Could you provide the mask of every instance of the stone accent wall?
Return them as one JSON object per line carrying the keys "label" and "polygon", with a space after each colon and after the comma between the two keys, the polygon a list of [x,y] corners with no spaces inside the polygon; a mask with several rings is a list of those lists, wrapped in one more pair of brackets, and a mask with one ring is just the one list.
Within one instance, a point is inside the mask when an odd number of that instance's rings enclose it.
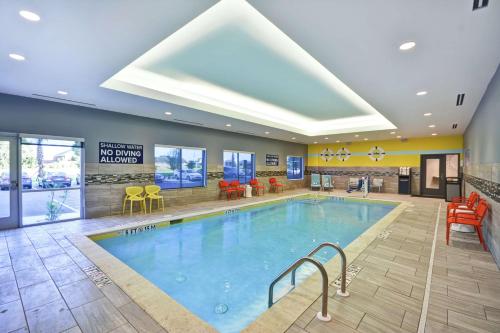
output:
{"label": "stone accent wall", "polygon": [[500,162],[493,164],[482,164],[470,165],[464,169],[465,193],[467,196],[471,191],[475,191],[479,193],[481,197],[487,200],[490,208],[489,213],[483,224],[483,231],[490,251],[494,257],[496,262],[500,267]]}
{"label": "stone accent wall", "polygon": [[[124,195],[126,186],[142,186],[154,184],[154,165],[150,164],[138,165],[121,165],[109,164],[87,163],[85,179],[85,208],[86,218],[90,218],[121,214]],[[161,193],[164,197],[166,207],[219,199],[218,183],[223,177],[223,165],[207,165],[207,186],[193,188],[162,190]],[[269,178],[274,177],[285,184],[285,190],[306,187],[309,183],[308,176],[303,180],[287,180],[285,166],[272,167],[257,165],[256,175],[259,181],[266,185],[266,194],[269,188]],[[138,203],[133,211],[139,211]]]}

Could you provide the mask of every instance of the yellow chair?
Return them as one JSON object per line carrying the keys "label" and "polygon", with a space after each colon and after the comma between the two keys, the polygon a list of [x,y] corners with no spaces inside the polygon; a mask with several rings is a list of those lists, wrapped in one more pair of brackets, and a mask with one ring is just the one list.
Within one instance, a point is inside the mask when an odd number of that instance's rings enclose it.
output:
{"label": "yellow chair", "polygon": [[130,202],[130,215],[132,215],[133,209],[133,203],[135,202],[139,202],[141,208],[141,212],[144,210],[145,215],[147,213],[145,197],[142,196],[143,192],[144,192],[144,188],[140,186],[131,186],[125,188],[125,192],[126,194],[124,198],[123,205],[123,214],[125,213],[126,205],[127,202]]}
{"label": "yellow chair", "polygon": [[157,200],[157,207],[160,208],[160,199],[161,201],[161,206],[163,213],[164,211],[164,201],[163,196],[159,195],[159,193],[161,189],[159,186],[155,185],[147,185],[146,187],[145,185],[145,190],[146,194],[145,199],[149,199],[151,201],[149,202],[150,214],[152,211],[152,204],[153,200]]}

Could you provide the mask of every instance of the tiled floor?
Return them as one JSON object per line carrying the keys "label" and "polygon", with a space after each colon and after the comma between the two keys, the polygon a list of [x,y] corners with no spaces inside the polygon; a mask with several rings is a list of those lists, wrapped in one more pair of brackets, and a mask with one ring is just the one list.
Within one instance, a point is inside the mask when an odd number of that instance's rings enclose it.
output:
{"label": "tiled floor", "polygon": [[[87,332],[160,332],[165,331],[111,281],[103,280],[90,261],[79,252],[64,236],[73,233],[80,233],[143,220],[144,216],[137,215],[133,217],[116,217],[56,224],[0,232],[0,332]],[[320,306],[318,301],[309,308],[288,331],[291,332],[342,332],[417,332],[421,310],[439,200],[403,197],[414,202],[414,206],[404,212],[388,229],[387,237],[376,239],[353,263],[363,268],[349,286],[351,297],[342,299],[334,295],[334,287],[330,291],[330,311],[334,319],[327,324],[313,319]],[[427,332],[500,332],[500,274],[489,253],[481,251],[474,236],[453,235],[451,247],[444,245],[444,221],[442,216],[439,226],[427,322]],[[271,198],[267,195],[262,198],[254,198],[230,202],[222,201],[183,206],[169,214],[197,211]],[[369,196],[391,199],[402,199],[394,195],[374,194]]]}

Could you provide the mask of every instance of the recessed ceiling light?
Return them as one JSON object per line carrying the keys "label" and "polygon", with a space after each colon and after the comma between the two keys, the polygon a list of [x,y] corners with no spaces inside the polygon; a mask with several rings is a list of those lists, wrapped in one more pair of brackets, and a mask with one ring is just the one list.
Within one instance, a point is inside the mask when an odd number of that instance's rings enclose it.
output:
{"label": "recessed ceiling light", "polygon": [[10,59],[11,58],[18,61],[24,61],[25,59],[25,57],[19,54],[11,53],[9,55]]}
{"label": "recessed ceiling light", "polygon": [[424,117],[425,115],[427,117],[432,115],[432,113],[428,112],[430,113],[424,113]]}
{"label": "recessed ceiling light", "polygon": [[439,134],[437,133],[432,133],[432,136],[437,136]]}
{"label": "recessed ceiling light", "polygon": [[437,126],[433,124],[428,126],[430,128],[434,128]]}
{"label": "recessed ceiling light", "polygon": [[427,95],[428,92],[426,91],[420,91],[415,94],[418,96],[422,96]]}
{"label": "recessed ceiling light", "polygon": [[68,93],[68,92],[60,90],[58,90],[57,93],[61,95],[67,95]]}
{"label": "recessed ceiling light", "polygon": [[340,143],[340,140],[336,140],[337,143]]}
{"label": "recessed ceiling light", "polygon": [[394,132],[390,132],[391,135],[393,135],[397,133],[393,131]]}
{"label": "recessed ceiling light", "polygon": [[319,142],[316,141],[312,143],[316,144]]}
{"label": "recessed ceiling light", "polygon": [[271,133],[268,131],[265,132],[266,136],[267,135]]}
{"label": "recessed ceiling light", "polygon": [[22,11],[19,11],[20,16],[21,16],[26,19],[30,21],[36,22],[40,20],[40,16],[37,14],[33,12],[25,10],[20,10]]}
{"label": "recessed ceiling light", "polygon": [[290,139],[294,140],[297,138],[293,137]]}
{"label": "recessed ceiling light", "polygon": [[169,111],[165,112],[165,115],[172,115],[172,112],[167,112]]}
{"label": "recessed ceiling light", "polygon": [[399,135],[395,137],[400,138],[402,137]]}
{"label": "recessed ceiling light", "polygon": [[368,138],[364,138],[364,141],[368,141]]}
{"label": "recessed ceiling light", "polygon": [[412,49],[416,46],[416,43],[412,41],[410,41],[402,43],[399,47],[400,50],[405,51]]}
{"label": "recessed ceiling light", "polygon": [[227,127],[231,127],[232,125],[228,123],[229,124],[224,125]]}
{"label": "recessed ceiling light", "polygon": [[357,133],[355,136],[356,138],[360,136],[358,135]]}
{"label": "recessed ceiling light", "polygon": [[326,137],[323,139],[327,140],[330,138]]}

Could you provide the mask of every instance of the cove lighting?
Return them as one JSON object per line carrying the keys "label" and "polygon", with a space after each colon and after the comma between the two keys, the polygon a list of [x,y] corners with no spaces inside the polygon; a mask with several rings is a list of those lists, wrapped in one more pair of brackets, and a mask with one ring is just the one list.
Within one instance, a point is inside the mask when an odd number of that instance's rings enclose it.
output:
{"label": "cove lighting", "polygon": [[399,47],[400,50],[405,51],[413,49],[416,45],[417,44],[413,41],[410,41],[402,43]]}
{"label": "cove lighting", "polygon": [[[100,86],[156,100],[163,101],[219,115],[308,136],[321,136],[334,134],[396,129],[394,125],[373,107],[259,12],[247,0],[221,0],[115,74]],[[232,69],[246,67],[248,75],[234,76],[224,75]],[[256,87],[254,78],[258,78],[262,84]],[[289,85],[300,93],[291,94]],[[228,40],[238,40],[238,43],[228,43]]]}
{"label": "cove lighting", "polygon": [[31,21],[36,22],[40,21],[40,16],[37,14],[33,12],[25,10],[21,10],[20,12],[19,10],[19,15],[27,20]]}
{"label": "cove lighting", "polygon": [[18,61],[24,61],[25,59],[25,57],[19,54],[14,53],[10,53],[9,56],[10,58],[15,60]]}

